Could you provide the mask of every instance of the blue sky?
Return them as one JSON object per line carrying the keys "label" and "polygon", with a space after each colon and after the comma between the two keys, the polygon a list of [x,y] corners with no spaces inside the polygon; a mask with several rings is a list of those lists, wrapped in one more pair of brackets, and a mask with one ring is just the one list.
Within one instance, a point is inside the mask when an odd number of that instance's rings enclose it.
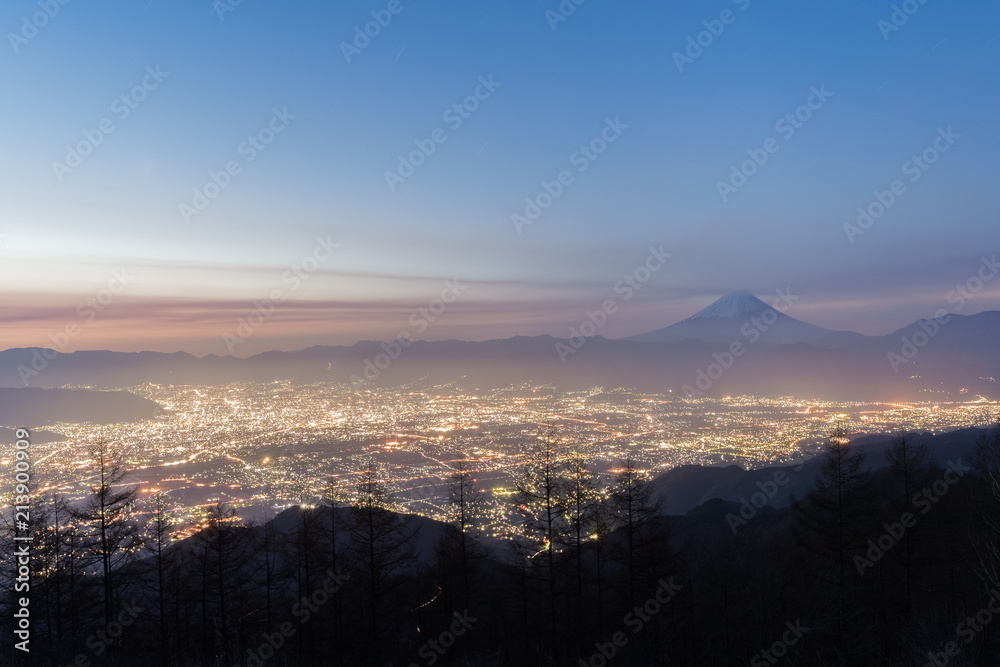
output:
{"label": "blue sky", "polygon": [[[225,353],[221,335],[276,289],[283,299],[239,353],[394,337],[415,310],[436,298],[448,278],[470,287],[420,337],[479,339],[545,333],[562,336],[661,244],[673,258],[600,333],[611,336],[639,333],[683,319],[731,288],[749,289],[763,297],[785,287],[802,297],[789,314],[831,328],[884,334],[947,305],[944,296],[999,250],[996,111],[1000,77],[1000,8],[993,2],[928,0],[889,33],[894,2],[815,2],[583,3],[553,30],[549,19],[559,2],[431,2],[401,0],[389,23],[348,63],[341,46],[390,2],[274,3],[246,0],[223,14],[213,2],[82,3],[70,0],[34,32],[24,28],[46,3],[11,1],[0,10],[0,74],[8,92],[2,110],[7,130],[0,155],[0,258],[2,347],[48,345],[49,333],[79,319],[78,304],[104,290],[116,268],[136,276],[92,322],[86,322],[67,348],[157,349]],[[897,178],[907,187],[881,218],[850,243],[844,228]],[[574,179],[536,221],[517,232],[511,218],[565,169]],[[439,127],[448,138],[393,192],[384,176]],[[725,202],[717,184],[772,137],[780,148]],[[185,220],[179,209],[233,160],[240,169],[203,211]],[[902,169],[946,128],[960,137],[913,183]],[[78,166],[58,176],[53,166],[107,118],[114,127]],[[574,152],[600,135],[608,118],[628,127],[581,173]],[[340,244],[295,290],[281,277],[313,253],[320,237]],[[251,163],[239,147],[269,124],[276,108],[294,116]],[[806,103],[814,86],[833,94],[789,137],[774,124]],[[442,114],[476,92],[481,77],[500,83],[456,129]],[[706,21],[720,33],[679,73],[674,57],[704,30]],[[149,79],[147,68],[165,73],[123,119],[118,98]],[[1000,284],[987,284],[964,312],[1000,308]]]}

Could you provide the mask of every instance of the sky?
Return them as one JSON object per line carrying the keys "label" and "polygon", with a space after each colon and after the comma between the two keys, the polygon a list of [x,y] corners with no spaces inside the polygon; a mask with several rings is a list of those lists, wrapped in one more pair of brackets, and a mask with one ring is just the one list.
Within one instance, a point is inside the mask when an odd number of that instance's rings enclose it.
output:
{"label": "sky", "polygon": [[[825,327],[883,335],[942,309],[955,310],[947,294],[965,284],[1000,250],[997,110],[1000,92],[1000,5],[991,0],[862,1],[728,0],[695,3],[567,1],[396,0],[277,3],[242,1],[98,3],[16,0],[0,7],[3,149],[0,158],[0,346],[229,354],[392,339],[405,330],[414,338],[475,340],[545,334],[563,337],[610,297],[620,306],[598,333],[613,338],[657,329],[691,315],[731,289],[746,289],[769,301],[779,289],[799,297],[787,314]],[[999,277],[970,293],[961,314],[1000,309]],[[230,350],[224,341],[242,325],[241,343]],[[626,301],[620,280],[636,284]]]}

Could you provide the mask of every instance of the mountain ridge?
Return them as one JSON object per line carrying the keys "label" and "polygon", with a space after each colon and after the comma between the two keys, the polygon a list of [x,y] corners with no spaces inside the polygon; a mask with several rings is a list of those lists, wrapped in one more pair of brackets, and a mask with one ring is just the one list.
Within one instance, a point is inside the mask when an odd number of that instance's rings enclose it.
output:
{"label": "mountain ridge", "polygon": [[915,400],[968,400],[978,395],[1000,399],[1000,310],[916,322],[883,336],[829,331],[789,317],[772,307],[762,311],[759,299],[736,292],[735,297],[671,327],[687,327],[668,341],[637,337],[560,339],[547,334],[480,341],[415,341],[405,347],[396,342],[362,341],[349,346],[314,346],[294,351],[271,350],[246,358],[212,355],[196,357],[187,353],[87,351],[43,354],[43,348],[18,348],[0,352],[0,387],[86,387],[116,389],[149,383],[186,385],[276,381],[348,383],[356,388],[453,384],[471,389],[550,384],[566,390],[588,389],[595,386],[622,387],[653,393],[714,397],[745,394],[780,396],[795,395],[834,400],[908,401]]}

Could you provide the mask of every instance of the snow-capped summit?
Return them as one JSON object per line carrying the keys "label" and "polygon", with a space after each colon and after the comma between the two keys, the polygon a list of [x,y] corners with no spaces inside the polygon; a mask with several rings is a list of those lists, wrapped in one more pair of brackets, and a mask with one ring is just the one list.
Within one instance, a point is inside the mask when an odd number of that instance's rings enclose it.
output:
{"label": "snow-capped summit", "polygon": [[642,342],[678,342],[688,340],[716,343],[742,342],[775,345],[814,341],[832,332],[826,329],[792,318],[745,290],[735,290],[726,294],[696,314],[668,327],[651,332],[630,337],[626,340]]}
{"label": "snow-capped summit", "polygon": [[727,318],[758,314],[772,308],[768,304],[751,293],[744,290],[735,290],[728,293],[688,319],[711,318]]}

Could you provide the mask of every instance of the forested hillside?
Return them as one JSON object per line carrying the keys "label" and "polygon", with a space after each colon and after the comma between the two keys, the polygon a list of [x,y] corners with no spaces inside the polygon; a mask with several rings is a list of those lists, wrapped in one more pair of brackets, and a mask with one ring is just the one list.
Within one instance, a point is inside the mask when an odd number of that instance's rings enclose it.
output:
{"label": "forested hillside", "polygon": [[628,459],[606,485],[553,437],[541,437],[515,483],[510,505],[523,518],[518,535],[484,535],[481,496],[471,472],[459,465],[452,480],[450,524],[397,513],[385,471],[372,459],[348,490],[340,487],[264,522],[242,522],[231,507],[218,503],[192,536],[179,540],[168,497],[139,502],[136,489],[119,484],[125,470],[109,445],[98,446],[106,474],[85,502],[69,503],[45,493],[33,501],[30,588],[17,593],[15,526],[5,530],[4,617],[10,623],[19,596],[30,596],[30,654],[13,649],[14,627],[4,633],[6,664],[33,665],[693,665],[995,665],[1000,659],[1000,577],[1000,425],[980,432],[974,455],[937,465],[916,437],[901,433],[883,451],[885,466],[868,468],[864,453],[839,433],[832,434],[811,491],[788,506],[773,508],[767,478],[745,502],[709,501],[682,516],[667,516],[652,480]]}

